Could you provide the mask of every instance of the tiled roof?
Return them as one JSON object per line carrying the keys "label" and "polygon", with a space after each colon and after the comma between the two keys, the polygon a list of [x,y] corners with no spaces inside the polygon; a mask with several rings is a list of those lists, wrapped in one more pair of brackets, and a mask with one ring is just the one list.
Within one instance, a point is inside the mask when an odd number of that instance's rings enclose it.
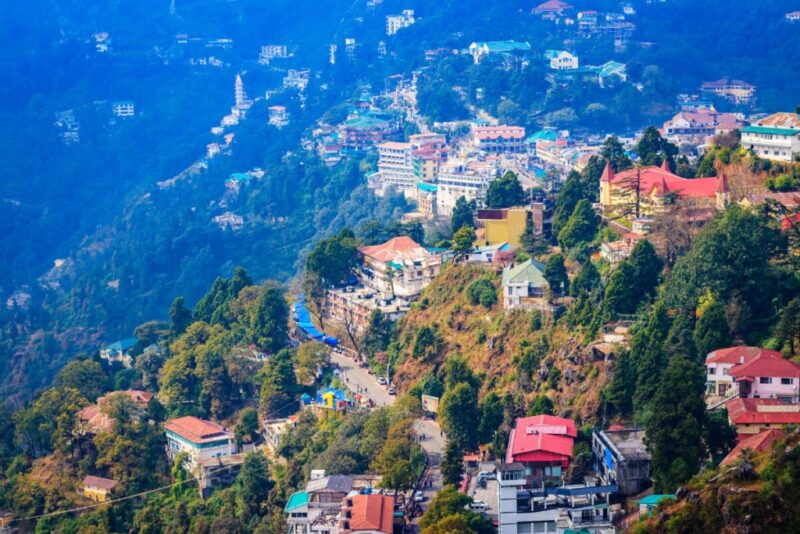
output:
{"label": "tiled roof", "polygon": [[757,121],[757,125],[761,126],[794,129],[800,129],[800,117],[798,114],[789,112],[778,112]]}
{"label": "tiled roof", "polygon": [[226,438],[233,439],[234,434],[225,430],[225,428],[218,424],[211,421],[203,420],[193,416],[187,416],[168,421],[165,425],[165,429],[170,431],[194,443],[203,443],[211,441],[215,441]]}
{"label": "tiled roof", "polygon": [[735,425],[774,424],[800,424],[800,413],[795,405],[788,405],[777,399],[766,399],[734,398],[725,403],[730,421]]}
{"label": "tiled roof", "polygon": [[768,354],[782,359],[781,353],[774,351],[758,347],[746,346],[736,346],[722,349],[719,349],[709,353],[706,358],[706,364],[715,363],[742,364],[748,362],[752,359],[761,354]]}
{"label": "tiled roof", "polygon": [[332,475],[319,479],[309,481],[306,486],[306,491],[311,492],[328,490],[338,492],[348,493],[352,490],[354,477],[347,475]]}
{"label": "tiled roof", "polygon": [[392,534],[393,530],[394,497],[378,494],[371,494],[369,495],[355,495],[352,497],[353,505],[351,509],[350,527],[350,531],[355,532],[364,531],[379,532],[387,534]]}
{"label": "tiled roof", "polygon": [[513,282],[527,282],[537,287],[546,287],[547,283],[544,276],[545,266],[532,258],[513,267],[504,270],[502,280],[503,286]]}
{"label": "tiled roof", "polygon": [[413,260],[427,259],[430,255],[428,252],[408,236],[399,236],[379,245],[360,247],[359,252],[378,261],[386,263],[393,261]]}
{"label": "tiled roof", "polygon": [[480,140],[493,140],[501,138],[506,139],[525,139],[525,131],[524,127],[518,126],[512,126],[502,125],[500,126],[478,126],[473,129],[475,137]]}
{"label": "tiled roof", "polygon": [[800,378],[800,365],[789,360],[783,359],[780,353],[774,353],[774,351],[764,351],[748,361],[741,365],[734,366],[730,372],[730,376],[739,379],[751,377],[789,377]]}
{"label": "tiled roof", "polygon": [[737,460],[745,449],[750,449],[755,452],[761,452],[769,449],[776,440],[782,439],[785,434],[783,430],[779,429],[767,429],[739,441],[732,451],[721,461],[720,465],[723,466],[732,463]]}
{"label": "tiled roof", "polygon": [[752,195],[745,197],[751,204],[760,204],[767,200],[772,200],[778,202],[788,209],[792,209],[800,206],[800,193],[796,192],[771,192],[773,193],[768,193]]}
{"label": "tiled roof", "polygon": [[114,480],[96,476],[89,475],[84,478],[82,482],[82,486],[87,487],[93,487],[107,490],[111,490],[115,488],[118,484],[118,482]]}
{"label": "tiled roof", "polygon": [[[638,181],[642,192],[650,195],[654,190],[657,196],[663,196],[671,193],[683,198],[691,198],[714,197],[719,184],[719,177],[687,179],[674,174],[667,168],[654,166],[640,168]],[[608,181],[613,184],[635,190],[637,178],[637,169],[631,169],[618,173],[613,173],[608,165],[601,176],[601,181]]]}

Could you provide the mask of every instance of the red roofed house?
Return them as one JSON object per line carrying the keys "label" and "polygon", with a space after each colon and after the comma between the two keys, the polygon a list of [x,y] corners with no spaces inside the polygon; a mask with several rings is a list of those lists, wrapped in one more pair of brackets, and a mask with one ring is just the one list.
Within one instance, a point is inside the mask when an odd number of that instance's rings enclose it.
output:
{"label": "red roofed house", "polygon": [[548,481],[560,482],[564,470],[568,467],[573,451],[574,439],[577,435],[577,429],[574,420],[548,415],[539,415],[517,419],[515,428],[511,430],[506,457],[506,463],[522,463],[528,470],[528,478],[541,483]]}
{"label": "red roofed house", "polygon": [[730,371],[735,367],[751,361],[755,357],[762,355],[769,357],[782,359],[782,355],[778,352],[757,347],[743,346],[737,346],[728,348],[719,349],[708,354],[705,362],[707,375],[706,397],[711,400],[722,399],[738,392],[736,385]]}
{"label": "red roofed house", "polygon": [[720,80],[703,82],[700,89],[705,92],[710,92],[727,99],[737,104],[741,103],[744,104],[749,102],[754,98],[756,87],[751,84],[740,80],[726,78],[718,79]]}
{"label": "red roofed house", "polygon": [[477,147],[485,152],[497,154],[502,153],[523,153],[527,150],[526,143],[525,128],[520,126],[498,125],[500,126],[477,126],[473,128],[473,136]]}
{"label": "red roofed house", "polygon": [[83,479],[82,483],[83,495],[95,502],[105,502],[110,498],[111,494],[117,486],[118,482],[114,480],[96,476],[88,475]]}
{"label": "red roofed house", "polygon": [[366,534],[392,534],[394,529],[394,497],[380,494],[371,494],[367,495],[357,494],[343,498],[341,517],[341,534],[355,533]]}
{"label": "red roofed house", "polygon": [[358,274],[364,284],[391,297],[413,298],[419,295],[426,286],[439,274],[441,267],[441,256],[431,253],[407,236],[398,236],[380,245],[361,247],[358,250],[362,264]]}
{"label": "red roofed house", "polygon": [[206,460],[217,459],[235,454],[237,450],[234,438],[234,434],[215,422],[205,420],[192,416],[187,416],[167,421],[165,425],[165,431],[167,439],[167,452],[169,459],[173,461],[181,452],[188,455],[187,467],[191,471]]}
{"label": "red roofed house", "polygon": [[[689,179],[673,174],[665,161],[660,167],[654,166],[630,169],[616,174],[608,163],[600,179],[600,203],[606,213],[619,212],[627,217],[650,215],[676,200],[687,207],[699,211],[705,210],[712,214],[715,210],[724,209],[729,199],[730,192],[724,175],[718,177]],[[639,200],[639,214],[635,213],[635,203],[638,190]]]}
{"label": "red roofed house", "polygon": [[785,434],[782,429],[768,429],[740,440],[731,452],[721,461],[720,466],[730,465],[740,458],[745,449],[749,449],[756,453],[762,452],[770,449],[775,441],[783,438]]}
{"label": "red roofed house", "polygon": [[777,428],[781,429],[788,425],[800,425],[800,404],[786,404],[777,399],[755,398],[734,398],[725,403],[730,424],[734,426],[740,439],[756,434],[764,430]]}
{"label": "red roofed house", "polygon": [[558,0],[549,0],[532,9],[533,14],[543,15],[553,17],[557,15],[562,15],[566,12],[573,9],[573,6],[562,1]]}
{"label": "red roofed house", "polygon": [[731,369],[730,374],[736,385],[740,398],[773,398],[790,403],[798,403],[800,399],[800,365],[769,352],[765,351],[748,361]]}

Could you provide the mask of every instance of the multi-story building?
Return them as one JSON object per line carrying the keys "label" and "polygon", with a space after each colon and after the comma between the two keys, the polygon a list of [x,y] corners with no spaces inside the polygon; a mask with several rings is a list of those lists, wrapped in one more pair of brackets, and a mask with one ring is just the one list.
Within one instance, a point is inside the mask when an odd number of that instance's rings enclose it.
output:
{"label": "multi-story building", "polygon": [[651,485],[651,456],[643,442],[645,433],[643,429],[635,428],[631,429],[621,428],[616,429],[612,427],[605,431],[595,430],[592,436],[592,447],[596,472],[603,484],[616,486],[618,494],[628,496],[635,495],[643,491]]}
{"label": "multi-story building", "polygon": [[737,104],[748,104],[754,99],[756,90],[755,86],[741,80],[727,78],[723,78],[715,81],[702,82],[701,91],[717,95]]}
{"label": "multi-story building", "polygon": [[389,36],[395,35],[399,30],[409,27],[415,23],[414,10],[410,9],[406,9],[399,15],[390,15],[386,17],[386,34]]}
{"label": "multi-story building", "polygon": [[417,181],[414,171],[413,144],[409,143],[390,141],[377,145],[378,153],[378,169],[380,184],[380,189],[384,191],[391,188],[403,193],[407,197],[411,197],[415,194]]}
{"label": "multi-story building", "polygon": [[574,420],[550,415],[539,415],[516,419],[515,428],[510,431],[505,463],[520,463],[527,469],[527,476],[531,485],[541,487],[554,484],[560,484],[572,457],[574,440],[577,436],[577,428]]}
{"label": "multi-story building", "polygon": [[484,59],[491,56],[507,56],[515,54],[525,53],[531,51],[531,45],[527,42],[517,42],[513,40],[505,41],[474,42],[469,45],[469,52],[473,59],[475,64],[479,63]]}
{"label": "multi-story building", "polygon": [[365,285],[385,294],[406,299],[415,299],[423,290],[439,273],[441,268],[441,255],[431,253],[407,236],[398,236],[380,245],[361,247],[357,250],[362,263],[358,273],[360,279]]}
{"label": "multi-story building", "polygon": [[741,129],[741,146],[751,150],[758,156],[767,159],[782,161],[796,161],[800,155],[800,117],[795,113],[780,112],[776,113],[758,121],[754,124]]}
{"label": "multi-story building", "polygon": [[274,105],[269,107],[268,110],[269,116],[268,123],[280,129],[288,125],[290,121],[289,118],[289,113],[285,106]]}
{"label": "multi-story building", "polygon": [[499,209],[480,209],[477,213],[477,223],[485,230],[483,240],[488,245],[507,243],[518,248],[521,244],[521,239],[527,227],[531,226],[535,235],[542,235],[547,232],[551,223],[551,213],[548,205],[543,202],[531,202],[530,205]]}
{"label": "multi-story building", "polygon": [[744,398],[761,398],[778,399],[784,402],[795,403],[800,402],[800,365],[785,359],[780,352],[754,347],[741,346],[717,350],[708,354],[706,361],[707,380],[706,395],[709,402],[720,401],[728,397],[737,396]]}
{"label": "multi-story building", "polygon": [[478,149],[488,153],[498,154],[505,153],[515,153],[520,154],[526,152],[526,139],[524,127],[516,126],[501,125],[497,126],[474,126],[473,131],[474,143]]}
{"label": "multi-story building", "polygon": [[185,466],[193,473],[203,460],[212,460],[235,454],[237,450],[233,433],[227,430],[219,424],[192,416],[187,416],[167,421],[164,428],[167,440],[167,454],[170,460],[174,461],[179,454],[186,453],[187,458]]}
{"label": "multi-story building", "polygon": [[395,321],[403,316],[409,311],[411,303],[408,299],[395,297],[390,294],[378,291],[372,287],[356,286],[349,286],[344,288],[335,288],[327,290],[325,304],[325,312],[328,317],[351,326],[358,332],[362,332],[367,329],[371,315],[374,310],[380,310],[383,315],[391,321]]}
{"label": "multi-story building", "polygon": [[135,105],[133,101],[121,101],[115,102],[112,106],[112,110],[113,114],[117,117],[123,118],[132,117],[135,115]]}
{"label": "multi-story building", "polygon": [[663,131],[666,138],[679,143],[686,142],[704,142],[706,138],[735,130],[745,125],[743,116],[731,113],[720,113],[712,108],[705,108],[689,111],[681,111],[663,124]]}
{"label": "multi-story building", "polygon": [[463,196],[468,201],[474,200],[479,203],[483,203],[490,184],[497,176],[497,163],[490,161],[468,160],[458,159],[460,160],[449,160],[440,167],[436,183],[437,188],[436,195],[436,209],[439,216],[449,217],[458,199]]}
{"label": "multi-story building", "polygon": [[303,491],[296,492],[290,496],[284,509],[288,526],[288,534],[318,534],[339,532],[339,523],[337,519],[342,507],[343,499],[353,490],[354,477],[347,475],[339,475],[325,476],[324,470],[313,470],[309,481]]}
{"label": "multi-story building", "polygon": [[294,88],[301,92],[305,90],[310,80],[311,72],[307,67],[302,69],[289,69],[286,76],[282,79],[282,86],[285,88]]}
{"label": "multi-story building", "polygon": [[533,259],[511,266],[504,269],[502,278],[503,296],[503,305],[505,310],[518,308],[544,310],[549,309],[547,294],[548,285],[544,275],[545,265]]}
{"label": "multi-story building", "polygon": [[565,50],[555,50],[549,49],[544,52],[544,57],[550,69],[556,70],[575,69],[579,68],[579,60],[578,56]]}
{"label": "multi-story building", "polygon": [[396,117],[387,113],[368,112],[348,119],[339,128],[338,136],[339,146],[349,150],[362,150],[395,138],[400,134],[400,123]]}
{"label": "multi-story building", "polygon": [[259,57],[259,64],[269,65],[272,59],[281,59],[290,57],[287,46],[285,45],[262,45]]}

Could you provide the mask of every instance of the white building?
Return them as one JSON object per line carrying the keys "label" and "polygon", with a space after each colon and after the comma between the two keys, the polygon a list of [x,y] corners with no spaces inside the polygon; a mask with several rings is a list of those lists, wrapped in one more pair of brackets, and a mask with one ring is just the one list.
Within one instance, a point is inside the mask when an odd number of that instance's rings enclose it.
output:
{"label": "white building", "polygon": [[289,69],[286,76],[283,79],[282,84],[284,88],[294,88],[301,92],[305,90],[308,85],[310,78],[310,69],[306,68],[302,69]]}
{"label": "white building", "polygon": [[248,109],[252,107],[253,101],[248,98],[241,75],[237,74],[235,82],[235,109],[239,111],[243,111]]}
{"label": "white building", "polygon": [[550,69],[557,70],[577,69],[579,66],[579,57],[565,50],[545,50],[544,56],[548,64]]}
{"label": "white building", "polygon": [[386,17],[386,33],[389,37],[395,34],[400,30],[406,28],[414,24],[415,22],[414,10],[407,9],[402,11],[402,14],[398,15],[390,15]]}
{"label": "white building", "polygon": [[129,117],[133,117],[135,114],[135,107],[134,102],[130,101],[122,101],[116,102],[112,105],[112,111],[115,116],[123,118]]}
{"label": "white building", "polygon": [[790,162],[795,161],[800,153],[800,118],[796,113],[779,112],[758,121],[754,124],[741,129],[741,146],[751,150],[758,156],[767,159]]}
{"label": "white building", "polygon": [[508,310],[516,308],[531,309],[541,309],[546,308],[547,300],[546,294],[548,285],[544,275],[545,265],[533,259],[530,259],[517,265],[504,269],[502,278],[504,310]]}
{"label": "white building", "polygon": [[286,45],[262,45],[259,57],[259,64],[268,65],[272,59],[282,59],[290,57],[288,50]]}
{"label": "white building", "polygon": [[462,160],[453,160],[442,164],[440,168],[436,183],[436,210],[439,215],[449,217],[458,199],[463,196],[467,201],[474,200],[480,203],[484,201],[490,184],[497,176],[497,165],[492,162],[473,160],[468,161]]}
{"label": "white building", "polygon": [[185,466],[190,472],[194,472],[204,461],[236,454],[237,450],[234,438],[234,433],[227,430],[219,424],[192,416],[187,416],[167,421],[164,428],[167,440],[167,456],[173,462],[180,453],[186,453],[187,457]]}
{"label": "white building", "polygon": [[274,126],[280,129],[289,124],[289,113],[285,106],[274,105],[268,108],[269,116],[269,124]]}
{"label": "white building", "polygon": [[378,164],[378,170],[381,189],[385,190],[392,187],[401,192],[408,198],[412,198],[416,193],[416,179],[414,173],[413,144],[404,142],[388,142],[377,145],[379,157]]}

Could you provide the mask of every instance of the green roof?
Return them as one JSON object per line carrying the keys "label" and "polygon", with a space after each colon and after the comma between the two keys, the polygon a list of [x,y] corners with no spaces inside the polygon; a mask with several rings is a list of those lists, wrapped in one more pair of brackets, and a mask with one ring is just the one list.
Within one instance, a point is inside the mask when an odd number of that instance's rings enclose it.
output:
{"label": "green roof", "polygon": [[752,125],[754,126],[748,126],[742,129],[742,132],[750,133],[769,134],[783,136],[794,136],[800,134],[800,130],[797,130],[785,128],[758,126]]}
{"label": "green roof", "polygon": [[505,41],[493,41],[476,43],[481,47],[485,45],[488,49],[490,53],[503,53],[517,51],[526,51],[531,49],[531,45],[527,42],[517,42],[513,40],[507,40]]}
{"label": "green roof", "polygon": [[663,500],[675,500],[676,496],[673,494],[652,494],[638,501],[640,505],[641,504],[649,506],[654,506],[658,504]]}
{"label": "green roof", "polygon": [[544,276],[545,266],[541,263],[532,259],[530,259],[512,268],[508,269],[503,272],[503,285],[513,282],[527,282],[531,284],[535,287],[546,287],[547,284]]}
{"label": "green roof", "polygon": [[309,501],[309,497],[307,492],[301,491],[292,494],[289,499],[285,507],[284,511],[289,512],[297,508],[307,505]]}
{"label": "green roof", "polygon": [[417,187],[422,190],[424,191],[431,192],[436,192],[438,188],[435,184],[431,184],[423,182],[417,182]]}
{"label": "green roof", "polygon": [[562,52],[564,51],[561,50],[549,49],[544,51],[544,57],[548,59],[553,59],[557,57]]}
{"label": "green roof", "polygon": [[345,124],[348,127],[355,128],[359,128],[388,127],[388,121],[368,116],[360,116],[347,120]]}
{"label": "green roof", "polygon": [[599,67],[599,77],[605,77],[611,75],[621,70],[625,70],[625,64],[617,61],[609,61]]}
{"label": "green roof", "polygon": [[538,140],[542,140],[555,141],[559,135],[555,130],[550,128],[546,128],[535,133],[528,137],[527,142],[532,143]]}

